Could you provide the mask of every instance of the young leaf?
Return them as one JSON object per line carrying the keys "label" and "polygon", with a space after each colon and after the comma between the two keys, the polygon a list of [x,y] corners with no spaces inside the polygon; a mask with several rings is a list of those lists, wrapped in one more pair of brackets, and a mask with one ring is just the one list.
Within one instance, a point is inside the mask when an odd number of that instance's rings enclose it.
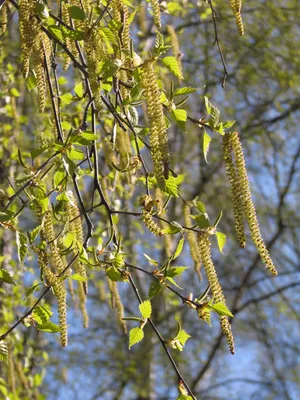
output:
{"label": "young leaf", "polygon": [[172,257],[173,261],[174,260],[181,254],[184,244],[184,237],[182,237],[178,243],[175,251]]}
{"label": "young leaf", "polygon": [[16,286],[16,284],[9,273],[5,270],[4,269],[0,269],[0,282],[5,282],[3,283],[11,284]]}
{"label": "young leaf", "polygon": [[211,304],[209,304],[210,309],[214,311],[220,315],[221,316],[226,316],[233,317],[233,315],[229,309],[228,309],[226,305],[220,302],[219,303]]}
{"label": "young leaf", "polygon": [[16,231],[16,240],[18,252],[18,256],[20,263],[21,268],[24,264],[24,261],[28,251],[28,239],[26,235],[20,232]]}
{"label": "young leaf", "polygon": [[35,326],[38,330],[51,333],[56,333],[60,331],[60,327],[54,323],[50,321],[49,321],[42,324],[35,324]]}
{"label": "young leaf", "polygon": [[179,196],[178,187],[176,180],[173,176],[168,176],[170,177],[166,180],[163,180],[163,182],[160,182],[159,185],[160,189],[165,193],[172,196],[177,197]]}
{"label": "young leaf", "polygon": [[84,277],[76,273],[72,275],[69,277],[73,280],[74,280],[82,282],[86,281],[89,279],[86,277]]}
{"label": "young leaf", "polygon": [[68,7],[68,11],[71,18],[77,20],[83,20],[85,19],[85,15],[84,11],[80,8],[76,6],[70,6],[72,7]]}
{"label": "young leaf", "polygon": [[223,249],[226,243],[226,234],[225,234],[221,232],[216,232],[216,235],[219,249],[221,253],[223,253]]}
{"label": "young leaf", "polygon": [[82,98],[84,94],[84,90],[83,83],[81,82],[79,83],[74,87],[74,91],[76,95],[80,98]]}
{"label": "young leaf", "polygon": [[169,71],[177,77],[183,79],[183,77],[181,74],[179,66],[176,58],[172,56],[167,56],[162,59],[163,64],[169,69]]}
{"label": "young leaf", "polygon": [[64,43],[64,38],[63,34],[61,30],[58,26],[54,25],[51,25],[47,27],[48,31],[49,31],[50,35],[59,40],[59,41]]}
{"label": "young leaf", "polygon": [[142,317],[146,319],[150,318],[152,313],[152,308],[150,300],[147,300],[145,301],[139,305],[139,307]]}
{"label": "young leaf", "polygon": [[162,291],[162,287],[160,283],[157,281],[155,281],[150,284],[148,295],[149,298],[152,298],[156,296]]}
{"label": "young leaf", "polygon": [[180,109],[174,109],[176,110],[172,110],[171,114],[174,119],[179,126],[183,129],[185,129],[185,126],[187,118],[187,114],[186,110]]}
{"label": "young leaf", "polygon": [[209,228],[211,225],[207,214],[205,213],[201,213],[203,214],[191,215],[191,218],[195,220],[198,227],[201,229]]}
{"label": "young leaf", "polygon": [[203,138],[203,151],[205,160],[208,164],[207,157],[209,151],[210,141],[211,143],[211,138],[207,133],[204,129]]}
{"label": "young leaf", "polygon": [[134,345],[140,342],[144,338],[144,334],[143,330],[139,327],[138,327],[131,329],[129,333],[129,349]]}
{"label": "young leaf", "polygon": [[179,340],[180,343],[184,346],[186,342],[191,336],[186,332],[182,329],[181,329],[177,335],[176,339]]}
{"label": "young leaf", "polygon": [[189,94],[194,92],[198,90],[197,88],[189,87],[181,87],[183,88],[179,88],[174,91],[173,94],[174,98],[176,96]]}
{"label": "young leaf", "polygon": [[175,277],[181,275],[185,270],[189,268],[189,267],[182,266],[179,266],[175,267],[170,267],[172,268],[168,269],[167,274],[168,277]]}
{"label": "young leaf", "polygon": [[50,319],[52,314],[53,314],[52,311],[45,307],[41,306],[37,305],[39,306],[36,306],[32,313],[32,316],[35,321],[39,324],[44,324]]}
{"label": "young leaf", "polygon": [[33,285],[33,286],[26,290],[25,297],[23,301],[25,302],[29,296],[31,296],[37,289],[38,291],[39,286],[43,284],[41,283],[40,283]]}
{"label": "young leaf", "polygon": [[167,276],[166,279],[173,284],[173,285],[182,290],[183,288],[178,285],[174,280],[172,277]]}
{"label": "young leaf", "polygon": [[5,341],[1,340],[0,343],[0,362],[3,362],[8,363],[8,349],[7,345]]}

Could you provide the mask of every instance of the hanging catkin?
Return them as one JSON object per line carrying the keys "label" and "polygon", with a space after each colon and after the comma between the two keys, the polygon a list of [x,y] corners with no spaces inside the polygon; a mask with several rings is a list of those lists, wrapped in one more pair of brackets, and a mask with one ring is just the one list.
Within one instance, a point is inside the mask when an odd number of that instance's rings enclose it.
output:
{"label": "hanging catkin", "polygon": [[154,23],[156,28],[159,29],[161,28],[161,16],[160,5],[158,0],[151,0],[151,4],[153,12],[153,17]]}
{"label": "hanging catkin", "polygon": [[[198,234],[198,247],[201,259],[203,263],[207,278],[210,285],[214,300],[217,303],[221,302],[226,305],[226,301],[220,284],[217,275],[211,256],[210,244],[209,235],[206,231]],[[234,341],[230,324],[227,316],[219,316],[222,331],[226,337],[229,348],[231,353],[234,354],[235,351],[234,346]]]}
{"label": "hanging catkin", "polygon": [[238,132],[228,133],[230,137],[230,141],[232,148],[234,156],[236,169],[237,181],[237,185],[239,185],[239,190],[241,194],[241,200],[249,227],[251,236],[254,243],[260,255],[262,260],[273,275],[277,275],[277,272],[267,249],[265,245],[260,232],[259,225],[257,217],[256,212],[252,199],[250,186],[243,151]]}
{"label": "hanging catkin", "polygon": [[241,13],[242,4],[242,0],[230,0],[229,3],[231,8],[232,8],[234,15],[236,19],[236,23],[240,36],[243,36],[244,34],[244,28]]}
{"label": "hanging catkin", "polygon": [[[194,267],[197,274],[200,280],[202,279],[200,270],[201,268],[201,260],[199,252],[197,246],[196,234],[192,231],[191,230],[187,230],[187,240],[189,245],[190,251],[191,256],[194,263]],[[190,212],[190,208],[188,204],[187,203],[183,203],[183,207],[182,211],[183,211],[184,222],[185,226],[189,227],[191,224]]]}
{"label": "hanging catkin", "polygon": [[141,68],[141,83],[144,90],[144,94],[147,107],[147,111],[150,128],[150,137],[151,155],[154,166],[154,173],[158,183],[163,185],[164,179],[168,179],[169,173],[170,155],[168,145],[168,137],[166,127],[164,114],[162,105],[160,101],[160,91],[158,86],[152,61],[146,61]]}
{"label": "hanging catkin", "polygon": [[[170,37],[171,41],[172,48],[172,52],[175,58],[176,58],[180,73],[179,75],[182,76],[182,63],[181,61],[182,55],[180,51],[179,43],[176,31],[172,25],[168,25],[167,27],[167,31]],[[181,79],[179,78],[178,77],[179,83],[180,84],[181,83]]]}
{"label": "hanging catkin", "polygon": [[244,216],[243,205],[241,199],[242,194],[240,188],[241,190],[237,177],[237,173],[232,157],[233,157],[231,143],[230,139],[230,135],[227,134],[223,136],[223,157],[225,164],[226,169],[226,173],[230,183],[231,193],[233,207],[235,226],[236,231],[238,240],[241,248],[244,248],[246,245],[246,240],[244,228]]}
{"label": "hanging catkin", "polygon": [[161,229],[159,225],[153,220],[153,218],[152,214],[154,210],[153,209],[154,204],[151,196],[147,195],[140,197],[139,204],[143,207],[142,214],[142,219],[145,225],[149,230],[152,233],[157,236],[162,236],[164,233],[163,229]]}

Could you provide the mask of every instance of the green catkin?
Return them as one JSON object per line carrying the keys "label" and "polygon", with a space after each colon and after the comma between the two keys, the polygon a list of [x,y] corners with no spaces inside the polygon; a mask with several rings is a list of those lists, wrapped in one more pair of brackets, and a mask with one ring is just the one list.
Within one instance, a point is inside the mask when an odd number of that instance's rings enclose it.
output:
{"label": "green catkin", "polygon": [[243,36],[244,34],[244,28],[241,13],[242,4],[242,0],[230,0],[229,3],[231,8],[232,8],[234,15],[236,19],[236,23],[240,36]]}
{"label": "green catkin", "polygon": [[153,17],[154,23],[156,28],[159,29],[161,28],[161,16],[160,5],[158,0],[150,0],[153,12]]}
{"label": "green catkin", "polygon": [[[179,43],[176,31],[172,25],[168,25],[167,27],[167,31],[170,37],[171,41],[172,48],[172,52],[177,61],[178,66],[180,71],[180,76],[182,76],[182,63],[181,61],[182,55],[180,51]],[[179,77],[179,83],[181,83],[181,79]]]}
{"label": "green catkin", "polygon": [[58,302],[58,313],[60,330],[61,344],[64,347],[66,347],[68,343],[68,336],[67,315],[66,295],[67,295],[63,282],[60,282],[55,285],[54,284],[53,290]]}
{"label": "green catkin", "polygon": [[[198,234],[198,247],[201,259],[203,263],[207,278],[210,285],[214,300],[216,303],[220,302],[226,305],[226,301],[220,284],[217,275],[211,256],[210,244],[209,235],[207,232],[202,232]],[[222,331],[226,337],[229,348],[231,353],[234,354],[235,351],[234,346],[234,341],[230,324],[227,316],[220,316],[220,323]]]}
{"label": "green catkin", "polygon": [[265,245],[260,232],[259,225],[257,217],[256,212],[252,199],[251,192],[246,166],[245,160],[241,143],[237,132],[229,133],[230,137],[230,140],[234,155],[237,174],[238,184],[240,187],[241,195],[242,193],[241,199],[246,217],[249,227],[251,236],[254,243],[259,253],[262,260],[265,264],[267,268],[274,276],[278,274],[267,249]]}
{"label": "green catkin", "polygon": [[105,164],[111,168],[113,165],[113,164],[117,165],[116,154],[113,148],[113,145],[107,137],[106,139],[104,139],[102,143],[104,156],[105,160]]}
{"label": "green catkin", "polygon": [[125,132],[121,129],[117,129],[116,142],[116,149],[120,154],[120,169],[124,169],[128,167],[128,161],[132,152],[131,149],[130,137],[128,133],[129,132]]}
{"label": "green catkin", "polygon": [[160,184],[164,183],[164,179],[168,179],[169,172],[170,156],[168,145],[168,138],[164,116],[163,107],[160,101],[160,91],[158,86],[152,61],[146,61],[141,68],[141,83],[144,90],[144,94],[147,107],[147,111],[150,128],[150,137],[151,155],[154,166],[154,173],[158,183]]}
{"label": "green catkin", "polygon": [[[197,246],[196,234],[192,231],[191,230],[187,230],[187,240],[189,245],[191,257],[194,263],[194,268],[200,280],[202,280],[200,269],[201,269],[201,260]],[[190,211],[190,207],[187,203],[183,203],[183,207],[182,212],[183,210],[184,223],[187,228],[191,225]]]}
{"label": "green catkin", "polygon": [[244,215],[243,206],[241,200],[241,195],[242,195],[240,186],[237,180],[237,173],[232,157],[232,150],[230,140],[230,135],[227,134],[223,136],[223,158],[225,163],[226,171],[227,176],[230,183],[232,201],[233,207],[235,226],[236,231],[238,240],[241,248],[245,248],[246,244],[246,238],[244,228]]}
{"label": "green catkin", "polygon": [[143,207],[142,214],[142,219],[145,225],[149,230],[152,233],[157,236],[161,236],[164,235],[164,231],[160,227],[153,219],[152,212],[153,214],[153,202],[151,196],[145,195],[140,198],[139,204]]}
{"label": "green catkin", "polygon": [[124,316],[124,309],[120,296],[117,284],[117,282],[113,281],[112,281],[108,278],[107,277],[109,289],[111,297],[111,307],[116,309],[117,313],[118,321],[119,325],[122,329],[125,334],[127,334],[127,326],[125,321],[123,320]]}
{"label": "green catkin", "polygon": [[47,243],[49,245],[52,259],[52,263],[55,268],[56,272],[59,274],[63,272],[65,268],[65,266],[61,257],[58,246],[57,245],[55,237],[55,234],[52,221],[52,212],[49,208],[45,213],[43,221],[44,225],[44,230]]}

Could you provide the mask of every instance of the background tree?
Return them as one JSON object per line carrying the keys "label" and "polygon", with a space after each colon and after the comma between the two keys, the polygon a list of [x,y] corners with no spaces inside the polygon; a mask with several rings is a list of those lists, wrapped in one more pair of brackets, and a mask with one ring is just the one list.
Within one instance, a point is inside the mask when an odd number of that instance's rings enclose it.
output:
{"label": "background tree", "polygon": [[[296,205],[299,153],[296,122],[299,116],[297,39],[299,35],[295,12],[297,5],[295,1],[278,4],[247,2],[242,9],[245,35],[239,39],[235,21],[238,12],[223,2],[179,2],[130,4],[126,2],[41,2],[23,1],[2,3],[1,15],[3,33],[1,45],[1,141],[1,207],[3,268],[11,277],[2,272],[3,290],[1,301],[4,334],[27,310],[31,311],[23,321],[27,328],[18,326],[2,338],[8,346],[9,365],[1,364],[1,391],[7,398],[99,398],[108,399],[177,398],[178,378],[155,331],[169,342],[167,348],[193,394],[204,399],[296,398],[298,361],[297,330],[299,319],[296,291],[299,284],[299,218]],[[143,300],[147,298],[150,282],[162,281],[161,272],[154,274],[178,248],[181,227],[161,220],[174,221],[187,228],[197,223],[196,231],[206,229],[202,212],[208,212],[212,224],[222,209],[223,215],[217,228],[229,237],[222,256],[212,238],[213,259],[229,308],[235,317],[232,321],[237,354],[230,358],[214,316],[211,329],[186,302],[191,291],[196,296],[205,291],[207,281],[192,231],[181,231],[187,240],[179,258],[170,265],[190,266],[175,281],[183,290],[171,285],[151,300],[154,331],[149,322],[145,325],[143,342],[129,350],[124,317],[139,316],[136,287]],[[205,95],[221,110],[221,121],[237,120],[234,128],[241,133],[254,200],[263,232],[280,276],[274,279],[260,265],[260,258],[248,239],[246,249],[239,249],[234,231],[233,213],[222,150],[222,128],[217,121],[218,110],[203,100]],[[60,330],[63,346],[66,342],[64,284],[68,293],[69,345],[62,352],[57,335],[45,334],[43,330]],[[191,337],[180,353],[182,342],[176,340],[177,319]],[[50,306],[60,326],[48,322]],[[127,330],[138,327],[139,321],[126,321]],[[187,214],[192,203],[191,214],[202,216],[193,221]],[[41,370],[50,358],[44,380]],[[71,279],[65,276],[69,264],[72,269]],[[29,249],[23,269],[18,268]],[[83,233],[78,217],[83,216]],[[38,307],[31,309],[42,294]],[[205,307],[203,312],[200,317],[208,317]]]}

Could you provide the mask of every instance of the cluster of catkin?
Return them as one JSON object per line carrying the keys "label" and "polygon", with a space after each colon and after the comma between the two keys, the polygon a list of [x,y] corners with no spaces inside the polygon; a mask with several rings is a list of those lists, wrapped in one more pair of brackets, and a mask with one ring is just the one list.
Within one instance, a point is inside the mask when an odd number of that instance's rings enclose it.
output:
{"label": "cluster of catkin", "polygon": [[252,199],[250,186],[242,147],[238,132],[232,132],[224,135],[223,140],[223,156],[225,163],[227,175],[230,183],[232,200],[233,204],[235,224],[238,238],[241,247],[245,247],[246,243],[244,228],[244,217],[245,217],[249,226],[251,237],[259,253],[262,260],[273,275],[277,275],[277,272],[272,261],[261,235],[258,221],[254,205]]}
{"label": "cluster of catkin", "polygon": [[30,59],[32,62],[32,68],[36,78],[39,102],[39,111],[43,112],[46,104],[48,87],[45,67],[50,65],[51,43],[48,37],[40,28],[40,24],[36,16],[36,2],[31,0],[19,0],[19,25],[21,49],[21,66],[24,77],[28,76],[30,68]]}
{"label": "cluster of catkin", "polygon": [[144,94],[147,107],[147,113],[149,121],[150,131],[150,137],[151,155],[154,166],[154,173],[159,185],[164,183],[164,179],[168,179],[169,173],[170,155],[168,145],[168,138],[164,116],[163,107],[160,101],[160,90],[156,78],[154,68],[154,64],[152,60],[145,61],[141,69],[141,84],[144,91]]}
{"label": "cluster of catkin", "polygon": [[242,0],[229,0],[230,7],[232,8],[236,21],[236,23],[240,36],[243,36],[244,34],[244,28],[241,13],[242,4]]}

